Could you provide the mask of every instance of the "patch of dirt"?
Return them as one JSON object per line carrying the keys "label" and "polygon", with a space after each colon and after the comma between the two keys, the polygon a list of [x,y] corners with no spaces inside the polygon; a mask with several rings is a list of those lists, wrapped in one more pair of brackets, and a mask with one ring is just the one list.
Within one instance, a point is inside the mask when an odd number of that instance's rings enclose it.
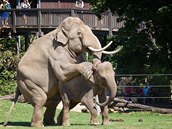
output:
{"label": "patch of dirt", "polygon": [[[76,105],[71,111],[80,112],[82,112],[83,109],[86,109],[86,107],[80,103]],[[57,107],[57,109],[62,109],[63,105],[62,106],[62,102],[60,102]]]}

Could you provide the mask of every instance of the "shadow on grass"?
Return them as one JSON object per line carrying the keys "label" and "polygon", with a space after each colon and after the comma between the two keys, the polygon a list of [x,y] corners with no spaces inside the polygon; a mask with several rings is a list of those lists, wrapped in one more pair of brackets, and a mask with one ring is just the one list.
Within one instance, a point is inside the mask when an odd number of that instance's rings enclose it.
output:
{"label": "shadow on grass", "polygon": [[[7,128],[9,126],[21,126],[30,127],[30,122],[8,122],[7,124]],[[0,125],[2,125],[3,127],[3,122],[1,122]]]}
{"label": "shadow on grass", "polygon": [[87,126],[91,124],[69,124],[72,126],[83,126],[86,125],[84,126],[88,125]]}
{"label": "shadow on grass", "polygon": [[[8,122],[7,126],[4,127],[13,126],[18,126],[31,127],[30,122]],[[70,126],[87,126],[91,124],[89,124],[70,124]],[[48,126],[61,126],[63,125],[59,125],[55,124],[56,125],[45,125],[45,127]],[[0,127],[2,127],[4,123],[5,122],[0,122]]]}

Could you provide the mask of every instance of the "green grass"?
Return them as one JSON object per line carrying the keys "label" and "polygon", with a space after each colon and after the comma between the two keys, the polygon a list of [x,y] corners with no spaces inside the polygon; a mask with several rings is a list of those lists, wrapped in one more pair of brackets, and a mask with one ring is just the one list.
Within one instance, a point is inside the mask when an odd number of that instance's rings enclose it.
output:
{"label": "green grass", "polygon": [[[52,129],[102,129],[171,129],[172,127],[172,115],[170,114],[162,114],[147,112],[140,112],[120,113],[110,113],[109,116],[110,121],[110,125],[106,126],[102,125],[94,126],[89,125],[90,114],[88,113],[87,113],[70,112],[70,121],[71,125],[67,127],[59,126],[47,126],[43,128],[47,129],[51,128]],[[9,122],[7,127],[5,127],[6,128],[18,129],[29,128],[30,126],[30,122],[33,108],[30,104],[25,104],[17,103],[14,109],[10,118],[10,122]],[[4,128],[3,126],[2,125],[5,117],[11,105],[11,101],[0,101],[0,128]],[[61,110],[57,110],[57,116],[60,111]],[[101,116],[99,116],[99,120],[101,123]],[[124,120],[122,121],[117,121],[119,120]],[[142,122],[138,121],[141,120]],[[37,128],[32,128],[35,129]]]}

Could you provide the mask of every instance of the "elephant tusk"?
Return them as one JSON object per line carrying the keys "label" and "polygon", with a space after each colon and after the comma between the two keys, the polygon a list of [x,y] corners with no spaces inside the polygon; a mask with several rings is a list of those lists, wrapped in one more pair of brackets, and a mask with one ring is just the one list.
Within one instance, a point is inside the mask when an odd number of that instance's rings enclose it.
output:
{"label": "elephant tusk", "polygon": [[102,51],[109,47],[112,43],[112,41],[110,41],[106,46],[100,49],[96,49],[92,47],[88,47],[91,51],[98,52]]}
{"label": "elephant tusk", "polygon": [[123,46],[119,46],[113,51],[102,51],[103,54],[115,54],[122,50]]}

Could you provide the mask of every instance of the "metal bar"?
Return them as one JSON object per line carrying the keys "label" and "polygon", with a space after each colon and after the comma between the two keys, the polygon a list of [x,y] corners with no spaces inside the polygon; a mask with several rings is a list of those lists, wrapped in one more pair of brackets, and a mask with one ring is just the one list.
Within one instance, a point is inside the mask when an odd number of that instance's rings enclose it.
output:
{"label": "metal bar", "polygon": [[[127,96],[127,98],[144,98],[148,99],[146,98],[172,98],[170,96],[168,97],[162,97],[164,96],[160,97],[156,96],[152,97],[144,97],[134,96],[136,97],[131,96]],[[118,98],[126,98],[125,96],[119,96],[117,95]]]}
{"label": "metal bar", "polygon": [[168,76],[172,76],[172,74],[116,74],[117,77],[123,77],[136,76],[165,76],[163,75]]}
{"label": "metal bar", "polygon": [[[125,85],[121,86],[122,85],[116,87],[118,87],[118,88],[131,87],[137,88],[142,87],[144,86],[135,85],[133,86],[123,86]],[[151,85],[151,87],[163,87],[161,88],[166,87],[170,87],[170,85]]]}

